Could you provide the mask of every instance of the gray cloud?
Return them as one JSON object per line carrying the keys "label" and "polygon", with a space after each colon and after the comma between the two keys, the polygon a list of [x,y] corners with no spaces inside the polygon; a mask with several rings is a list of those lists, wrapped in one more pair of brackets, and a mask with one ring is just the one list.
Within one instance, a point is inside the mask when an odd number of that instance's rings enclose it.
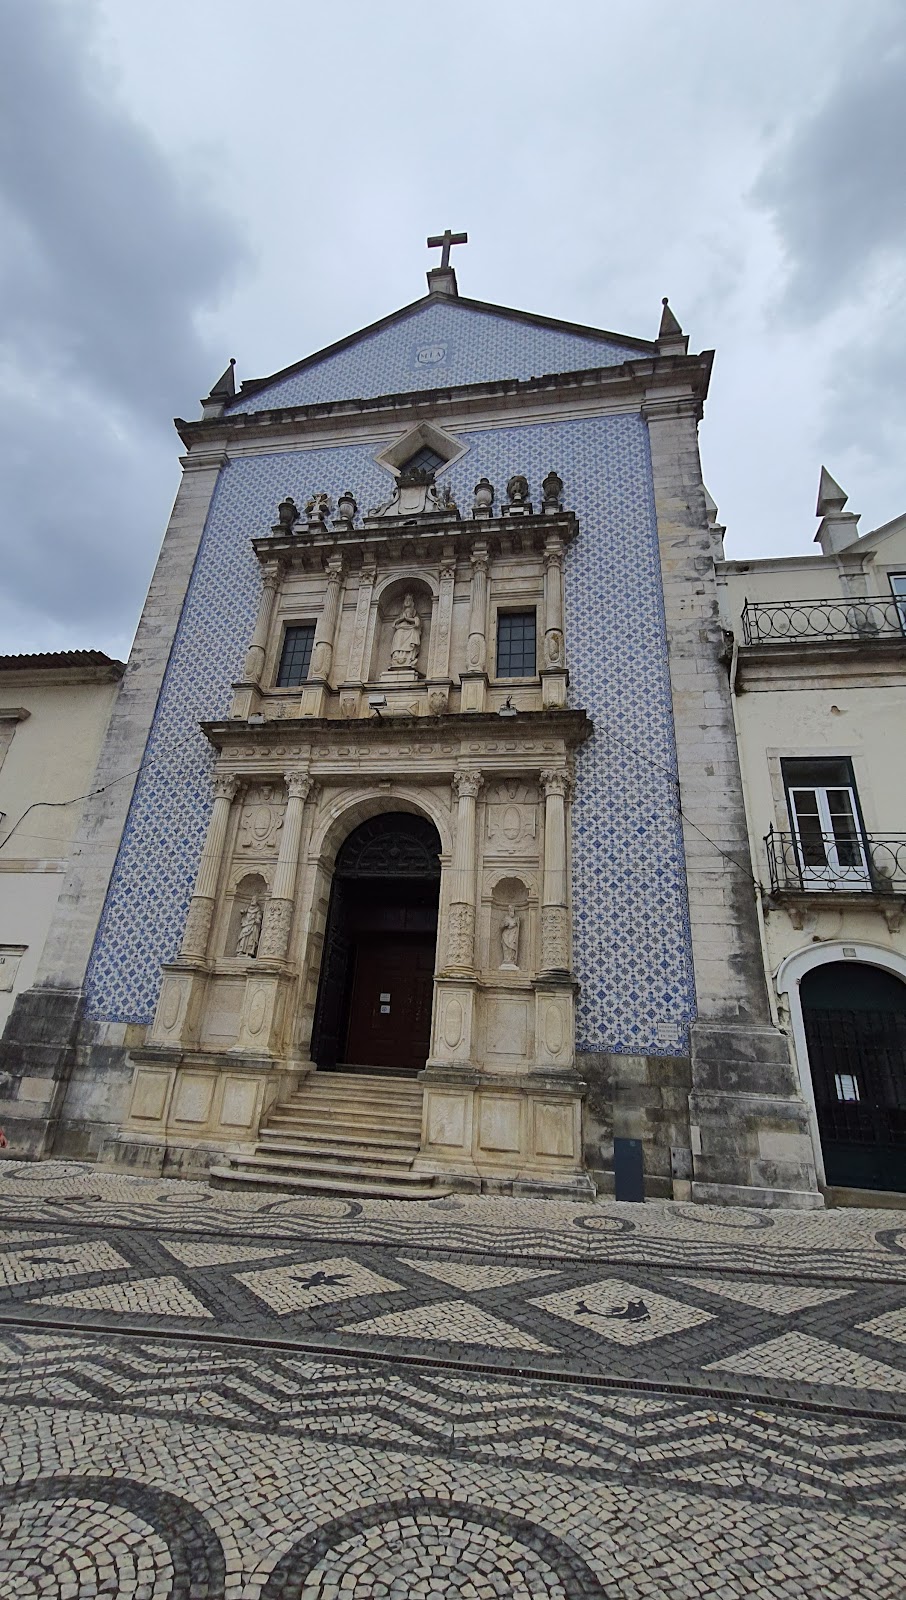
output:
{"label": "gray cloud", "polygon": [[0,422],[5,443],[0,515],[13,536],[5,561],[8,590],[32,619],[31,633],[44,617],[50,636],[86,646],[124,630],[124,615],[133,620],[156,552],[173,483],[174,445],[167,418],[194,408],[225,358],[200,336],[195,318],[219,297],[244,263],[237,229],[192,176],[178,170],[124,108],[95,48],[96,8],[86,0],[3,0],[4,48],[0,62],[0,294],[6,316],[0,347]]}
{"label": "gray cloud", "polygon": [[901,25],[873,32],[861,47],[845,58],[833,84],[811,115],[806,113],[767,164],[754,190],[754,199],[773,213],[789,271],[783,299],[784,310],[798,318],[817,318],[834,309],[842,301],[860,292],[871,272],[902,266],[906,244],[906,57]]}

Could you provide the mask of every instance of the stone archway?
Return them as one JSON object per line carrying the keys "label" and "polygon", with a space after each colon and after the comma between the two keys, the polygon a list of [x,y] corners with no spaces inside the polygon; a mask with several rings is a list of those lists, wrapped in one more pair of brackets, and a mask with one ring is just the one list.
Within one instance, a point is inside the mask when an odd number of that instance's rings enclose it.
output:
{"label": "stone archway", "polygon": [[413,1074],[425,1067],[430,1041],[440,876],[440,837],[431,821],[410,812],[389,810],[364,821],[351,832],[338,851],[334,868],[312,1038],[312,1057],[321,1070],[341,1069]]}
{"label": "stone archway", "polygon": [[819,1178],[829,1187],[906,1192],[906,961],[899,954],[864,944],[846,945],[835,943],[801,951],[783,961],[777,975],[777,991],[788,1000],[803,1093],[809,1105]]}

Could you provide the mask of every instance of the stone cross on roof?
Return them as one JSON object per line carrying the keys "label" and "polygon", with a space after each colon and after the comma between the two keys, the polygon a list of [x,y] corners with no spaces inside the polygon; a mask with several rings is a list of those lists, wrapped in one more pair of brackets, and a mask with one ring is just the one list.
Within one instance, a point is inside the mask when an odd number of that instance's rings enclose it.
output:
{"label": "stone cross on roof", "polygon": [[454,234],[447,228],[442,235],[428,237],[427,244],[428,249],[440,248],[442,252],[439,270],[444,271],[450,269],[450,252],[451,246],[466,244],[469,240],[466,232]]}

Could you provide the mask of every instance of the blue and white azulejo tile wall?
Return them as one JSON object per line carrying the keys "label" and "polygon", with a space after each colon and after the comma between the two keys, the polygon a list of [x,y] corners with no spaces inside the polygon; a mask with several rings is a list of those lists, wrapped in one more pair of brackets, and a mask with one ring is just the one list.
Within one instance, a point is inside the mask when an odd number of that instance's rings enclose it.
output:
{"label": "blue and white azulejo tile wall", "polygon": [[250,396],[238,396],[230,410],[245,412],[446,387],[510,379],[525,380],[553,373],[616,365],[640,356],[640,350],[618,342],[526,323],[448,302],[433,302],[297,373],[289,374]]}
{"label": "blue and white azulejo tile wall", "polygon": [[[456,433],[470,448],[449,473],[458,504],[468,507],[476,478],[485,473],[500,489],[514,472],[525,472],[537,499],[540,481],[553,466],[564,477],[566,505],[577,512],[581,531],[566,563],[566,616],[572,704],[587,708],[596,732],[579,753],[573,819],[573,877],[579,1049],[668,1054],[682,1051],[694,1001],[683,858],[675,799],[673,731],[647,436],[639,416],[610,417]],[[301,504],[312,491],[352,489],[361,506],[378,503],[388,484],[367,446],[244,457],[227,465],[218,484],[170,661],[92,958],[88,982],[88,1015],[109,1020],[149,1021],[154,1011],[162,962],[175,958],[210,811],[211,753],[197,723],[225,715],[256,615],[261,578],[248,541],[269,528],[277,502],[288,492]]]}

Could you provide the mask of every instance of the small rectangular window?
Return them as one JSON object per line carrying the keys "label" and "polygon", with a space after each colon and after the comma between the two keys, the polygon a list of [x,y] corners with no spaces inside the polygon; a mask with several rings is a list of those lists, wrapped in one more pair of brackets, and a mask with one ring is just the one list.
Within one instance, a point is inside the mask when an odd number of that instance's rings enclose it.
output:
{"label": "small rectangular window", "polygon": [[497,678],[534,677],[536,670],[536,613],[534,609],[527,611],[498,613],[497,624]]}
{"label": "small rectangular window", "polygon": [[901,627],[906,633],[906,573],[890,573],[889,578],[891,588],[897,607]]}
{"label": "small rectangular window", "polygon": [[300,684],[307,679],[311,660],[315,631],[315,624],[300,624],[286,627],[283,646],[277,678],[277,687],[288,687]]}
{"label": "small rectangular window", "polygon": [[851,762],[846,758],[786,758],[781,762],[798,864],[804,882],[815,888],[861,888],[869,885],[869,869]]}

